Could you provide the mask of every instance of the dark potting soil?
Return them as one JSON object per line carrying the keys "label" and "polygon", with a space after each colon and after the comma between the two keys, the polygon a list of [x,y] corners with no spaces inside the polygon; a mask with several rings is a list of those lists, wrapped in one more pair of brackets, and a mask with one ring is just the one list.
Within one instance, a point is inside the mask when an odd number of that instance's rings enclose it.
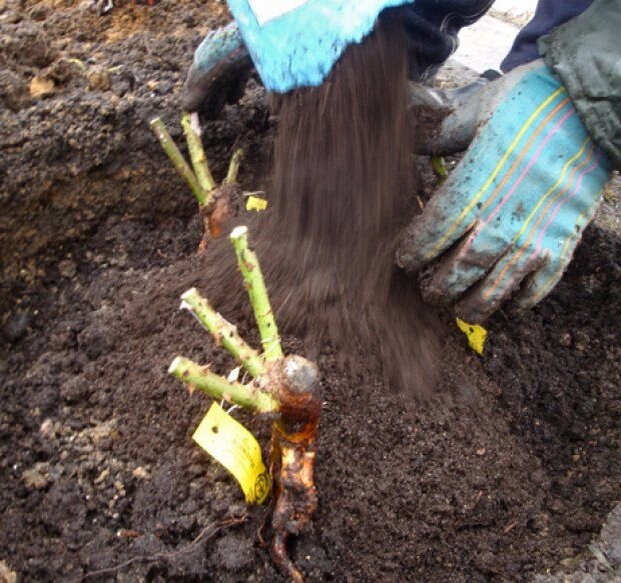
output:
{"label": "dark potting soil", "polygon": [[413,215],[413,185],[416,173],[411,161],[416,130],[407,101],[408,53],[400,9],[383,11],[374,30],[360,43],[347,48],[322,86],[295,90],[277,98],[278,126],[275,139],[273,180],[270,190],[272,211],[258,230],[257,237],[263,244],[265,261],[272,279],[273,300],[281,306],[278,319],[302,337],[310,350],[329,339],[345,355],[357,344],[363,352],[377,352],[388,385],[408,393],[409,400],[429,392],[437,379],[434,365],[437,360],[435,322],[420,300],[415,282],[411,282],[393,265],[397,235]]}
{"label": "dark potting soil", "polygon": [[[435,396],[408,414],[401,397],[383,387],[372,354],[359,354],[354,375],[341,372],[333,350],[325,347],[318,358],[326,397],[318,440],[316,478],[321,501],[311,529],[295,542],[292,555],[311,580],[523,580],[583,551],[618,495],[618,332],[611,306],[618,305],[618,283],[612,262],[620,245],[592,228],[560,288],[541,307],[518,320],[502,315],[493,322],[485,359],[471,354],[447,317],[443,350],[444,376]],[[70,580],[147,554],[149,561],[135,561],[118,571],[128,579],[273,580],[277,577],[257,536],[265,518],[264,508],[246,508],[235,482],[191,442],[190,435],[210,404],[202,394],[189,395],[165,370],[176,353],[213,365],[214,370],[225,373],[234,365],[186,313],[176,310],[180,293],[193,285],[209,293],[209,256],[177,257],[166,266],[119,270],[106,268],[65,281],[53,298],[43,289],[32,290],[27,302],[38,311],[24,337],[4,347],[0,438],[2,446],[1,532],[0,557],[27,580]],[[237,414],[266,445],[268,426],[243,414]],[[257,335],[247,322],[227,313],[255,343]],[[298,339],[288,337],[284,345],[289,352],[304,350]],[[245,523],[213,532],[222,523],[245,516]],[[208,536],[190,545],[209,526]]]}
{"label": "dark potting soil", "polygon": [[[147,66],[150,81],[171,80],[171,89],[154,98],[141,87],[112,101],[110,91],[69,88],[21,109],[0,111],[11,133],[2,135],[2,291],[0,300],[0,567],[17,572],[22,580],[274,581],[279,579],[260,540],[267,509],[246,506],[234,480],[191,441],[191,434],[211,403],[201,393],[190,394],[165,371],[178,353],[228,373],[233,363],[187,313],[178,311],[179,295],[193,285],[228,309],[225,313],[254,344],[258,338],[246,312],[225,297],[214,273],[213,257],[233,256],[225,240],[200,257],[193,254],[201,234],[191,198],[148,133],[148,116],[157,111],[170,121],[176,117],[178,90],[197,30],[180,20],[217,13],[218,2],[196,7],[163,2],[152,11],[120,7],[114,20],[99,21],[73,7],[52,9],[47,3],[26,3],[26,9],[0,8],[5,32],[45,24],[47,38],[84,59],[96,43],[103,62],[125,55],[128,45],[168,59],[167,64],[127,65],[138,73]],[[292,557],[311,580],[519,581],[587,552],[588,543],[619,496],[619,237],[612,232],[590,227],[564,280],[538,308],[519,317],[504,311],[489,324],[490,336],[483,359],[470,352],[448,313],[440,313],[442,376],[431,398],[413,407],[383,384],[375,352],[357,353],[352,371],[342,370],[336,350],[325,344],[317,356],[326,398],[318,437],[316,477],[320,503],[310,529],[291,544]],[[272,127],[256,89],[206,132],[208,155],[220,177],[237,139],[247,152],[240,176],[247,191],[264,187]],[[145,13],[135,31],[120,40],[107,38],[119,19]],[[268,425],[235,411],[266,447]],[[100,36],[60,43],[67,34],[58,21]],[[304,353],[303,338],[285,334],[286,351]],[[68,149],[65,137],[74,124],[79,148]],[[107,148],[102,132],[121,136]],[[434,180],[426,177],[421,186],[423,199]],[[27,75],[10,63],[6,70]],[[92,113],[107,107],[104,118]]]}

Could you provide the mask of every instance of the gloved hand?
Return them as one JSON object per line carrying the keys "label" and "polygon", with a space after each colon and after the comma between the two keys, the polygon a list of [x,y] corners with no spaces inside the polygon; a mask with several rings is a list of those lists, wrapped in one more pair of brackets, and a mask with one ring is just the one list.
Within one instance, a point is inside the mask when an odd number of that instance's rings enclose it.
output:
{"label": "gloved hand", "polygon": [[214,118],[218,116],[225,104],[233,103],[239,100],[243,94],[248,78],[252,70],[252,62],[239,32],[237,25],[233,22],[222,28],[209,33],[196,50],[193,63],[189,71],[184,88],[182,104],[184,110],[191,112],[201,109],[210,117]]}
{"label": "gloved hand", "polygon": [[482,16],[493,0],[446,0],[439,6],[437,0],[319,0],[227,0],[237,23],[208,35],[197,51],[186,84],[183,107],[191,112],[201,107],[217,115],[223,102],[231,102],[239,97],[251,66],[249,56],[242,40],[243,36],[262,79],[268,90],[282,93],[300,87],[320,85],[347,46],[360,41],[370,32],[383,9],[392,8],[398,10],[407,34],[412,76],[428,77],[455,50],[458,30]]}
{"label": "gloved hand", "polygon": [[413,220],[404,233],[397,252],[397,263],[409,272],[423,269],[420,277],[425,297],[432,303],[453,303],[458,316],[471,323],[481,323],[515,292],[519,308],[530,308],[547,295],[562,276],[584,229],[595,213],[603,187],[610,179],[611,165],[606,155],[590,138],[564,88],[541,61],[535,61],[486,86],[446,119],[435,141],[437,154],[462,148],[475,136],[463,159],[421,214]]}
{"label": "gloved hand", "polygon": [[322,84],[334,64],[349,44],[361,41],[363,37],[371,31],[379,14],[384,8],[411,3],[411,0],[323,0],[228,0],[229,7],[238,25],[247,48],[265,86],[268,90],[283,93],[299,87],[317,86]]}
{"label": "gloved hand", "polygon": [[182,102],[183,109],[191,112],[200,110],[211,118],[217,117],[226,103],[234,103],[242,96],[254,63],[267,89],[283,93],[295,88],[320,85],[349,43],[360,41],[372,29],[381,10],[386,7],[406,4],[412,0],[362,0],[355,4],[341,0],[228,0],[236,21],[207,35],[196,51],[186,80]]}

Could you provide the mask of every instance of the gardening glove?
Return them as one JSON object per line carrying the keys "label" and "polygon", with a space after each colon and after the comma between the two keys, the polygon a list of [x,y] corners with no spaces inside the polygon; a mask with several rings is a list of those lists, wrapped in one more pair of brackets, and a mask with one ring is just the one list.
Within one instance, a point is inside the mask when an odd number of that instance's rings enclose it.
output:
{"label": "gardening glove", "polygon": [[208,34],[196,50],[193,63],[189,71],[184,88],[182,100],[183,109],[190,112],[201,110],[205,112],[209,117],[214,118],[218,116],[225,104],[234,103],[240,99],[243,94],[249,76],[252,70],[252,62],[241,37],[237,26],[234,22]]}
{"label": "gardening glove", "polygon": [[509,75],[491,83],[464,106],[465,112],[457,112],[444,121],[438,141],[438,153],[466,145],[475,136],[463,159],[423,211],[406,229],[397,252],[397,263],[409,272],[423,269],[420,275],[424,296],[432,303],[454,303],[457,315],[471,323],[481,323],[515,292],[518,307],[532,307],[548,294],[563,274],[585,227],[594,215],[604,186],[610,180],[612,165],[604,152],[592,141],[564,88],[540,60],[512,71]]}
{"label": "gardening glove", "polygon": [[335,63],[349,44],[361,41],[374,27],[377,17],[384,8],[411,3],[412,0],[315,0],[228,0],[229,7],[236,21],[247,48],[265,86],[270,91],[283,93],[296,88],[321,85]]}
{"label": "gardening glove", "polygon": [[[496,70],[489,69],[467,85],[447,89],[435,87],[419,82],[410,82],[408,89],[408,103],[417,119],[431,120],[431,124],[421,124],[430,127],[422,127],[417,134],[417,153],[434,156],[448,155],[465,150],[473,138],[477,126],[485,114],[493,104],[491,97],[497,95],[499,87],[505,87],[504,83],[496,83],[488,87],[489,83],[502,77]],[[463,132],[454,132],[457,126],[465,128]],[[513,83],[510,78],[507,83]]]}

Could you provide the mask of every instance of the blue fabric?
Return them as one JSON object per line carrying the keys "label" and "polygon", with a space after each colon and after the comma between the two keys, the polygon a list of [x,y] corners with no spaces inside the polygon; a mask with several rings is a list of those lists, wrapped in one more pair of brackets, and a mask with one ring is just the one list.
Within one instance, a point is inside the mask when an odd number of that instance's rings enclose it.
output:
{"label": "blue fabric", "polygon": [[[413,46],[411,58],[416,62],[416,71],[422,75],[445,61],[458,45],[457,34],[462,27],[472,23],[485,13],[492,0],[417,0],[415,6],[413,0],[364,0],[357,2],[342,0],[310,0],[298,8],[262,26],[258,24],[246,0],[228,0],[235,19],[243,20],[242,34],[249,39],[248,48],[262,78],[269,89],[281,92],[300,86],[320,84],[349,43],[358,42],[370,31],[380,10],[389,6],[408,5],[404,15],[404,22]],[[575,0],[568,2],[557,0],[540,0],[533,18],[518,34],[510,52],[501,63],[501,70],[506,73],[516,67],[539,58],[537,43],[539,38],[582,13],[592,4],[593,0]],[[195,54],[194,63],[201,71],[208,71],[231,53],[242,46],[242,37],[236,25],[232,24],[217,31],[209,33]]]}
{"label": "blue fabric", "polygon": [[299,7],[260,26],[247,0],[228,0],[229,7],[239,27],[242,36],[264,84],[268,90],[283,93],[299,87],[320,85],[328,74],[334,64],[349,44],[361,41],[363,37],[371,31],[381,10],[385,8],[409,3],[413,0],[357,0],[353,2],[345,0],[309,0]]}
{"label": "blue fabric", "polygon": [[[532,306],[545,296],[562,276],[585,227],[594,215],[603,188],[610,178],[611,164],[604,152],[591,140],[566,91],[544,64],[525,73],[505,97],[476,137],[460,164],[413,225],[407,247],[398,259],[406,268],[417,268],[443,257],[444,264],[437,271],[429,285],[429,297],[437,300],[458,300],[457,314],[469,322],[482,321],[516,290],[520,289],[519,303],[524,307]],[[523,74],[518,68],[513,74]]]}
{"label": "blue fabric", "polygon": [[[457,34],[462,27],[471,24],[483,15],[493,0],[416,0],[416,4],[406,1],[397,4],[401,4],[401,15],[408,40],[408,47],[412,76],[418,78],[428,78],[452,54],[458,45]],[[236,24],[231,24],[222,31],[210,32],[195,53],[194,64],[199,73],[207,72],[218,66],[221,61],[230,57],[232,53],[243,51],[243,41]],[[360,8],[351,7],[355,2],[348,2],[349,11],[354,12]],[[371,12],[380,12],[379,7],[390,4],[378,2],[378,8]]]}
{"label": "blue fabric", "polygon": [[243,40],[235,22],[232,22],[227,25],[214,31],[208,33],[195,52],[194,57],[194,65],[199,72],[207,72],[219,64],[224,59],[228,57],[233,53],[243,47]]}

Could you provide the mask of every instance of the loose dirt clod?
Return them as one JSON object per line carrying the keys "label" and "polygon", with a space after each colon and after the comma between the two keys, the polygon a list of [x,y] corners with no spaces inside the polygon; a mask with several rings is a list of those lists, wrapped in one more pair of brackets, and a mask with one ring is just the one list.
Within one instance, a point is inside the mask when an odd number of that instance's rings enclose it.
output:
{"label": "loose dirt clod", "polygon": [[53,94],[55,89],[53,80],[45,77],[37,76],[32,79],[29,86],[30,92],[31,97],[36,98],[45,97],[49,96]]}

